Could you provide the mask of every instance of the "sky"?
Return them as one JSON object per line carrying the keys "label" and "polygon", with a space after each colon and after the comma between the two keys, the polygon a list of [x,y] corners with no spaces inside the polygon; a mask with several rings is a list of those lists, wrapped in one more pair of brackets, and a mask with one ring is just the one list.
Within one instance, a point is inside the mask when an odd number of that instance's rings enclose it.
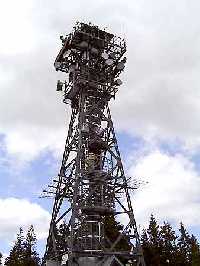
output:
{"label": "sky", "polygon": [[20,226],[26,231],[29,225],[34,224],[38,238],[38,248],[42,254],[50,220],[52,204],[52,199],[40,199],[40,194],[50,180],[58,173],[65,141],[70,113],[70,106],[62,104],[62,95],[56,92],[57,79],[65,79],[65,75],[55,72],[53,65],[55,58],[61,47],[59,36],[70,32],[76,21],[90,22],[126,39],[127,45],[127,64],[122,77],[123,83],[114,101],[110,103],[112,115],[127,176],[143,180],[144,184],[131,195],[135,215],[139,229],[147,226],[149,217],[152,212],[160,222],[167,220],[177,227],[181,221],[187,226],[188,230],[200,238],[200,80],[199,76],[200,66],[200,25],[199,14],[200,4],[199,0],[137,0],[84,0],[64,1],[42,0],[0,1],[0,32],[1,36],[0,47],[0,251],[7,255]]}

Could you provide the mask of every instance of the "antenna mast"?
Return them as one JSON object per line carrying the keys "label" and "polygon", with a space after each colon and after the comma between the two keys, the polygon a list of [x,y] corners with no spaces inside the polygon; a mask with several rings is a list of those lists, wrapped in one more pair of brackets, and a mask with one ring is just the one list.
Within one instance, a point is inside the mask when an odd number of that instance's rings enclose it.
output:
{"label": "antenna mast", "polygon": [[[122,82],[119,78],[120,73],[124,70],[126,59],[124,55],[126,51],[126,45],[124,40],[91,24],[77,23],[72,32],[65,37],[61,36],[62,47],[54,63],[56,71],[61,71],[68,74],[68,82],[57,82],[57,90],[64,92],[64,103],[70,103],[72,111],[66,143],[59,175],[54,181],[54,185],[49,186],[50,190],[45,192],[49,195],[55,193],[55,197],[46,249],[42,265],[50,266],[69,265],[93,266],[128,265],[145,266],[143,255],[129,194],[130,184],[125,176],[108,104],[111,99],[115,97],[117,91]],[[120,216],[124,216],[122,220],[126,223],[123,228],[119,224]]]}

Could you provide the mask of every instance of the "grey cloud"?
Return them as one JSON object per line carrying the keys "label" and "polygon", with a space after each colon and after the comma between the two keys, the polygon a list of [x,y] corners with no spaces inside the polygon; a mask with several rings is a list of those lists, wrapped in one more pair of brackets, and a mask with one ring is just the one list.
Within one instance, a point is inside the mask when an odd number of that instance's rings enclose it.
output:
{"label": "grey cloud", "polygon": [[[65,124],[70,115],[65,112],[66,108],[61,102],[61,97],[56,94],[55,89],[56,79],[61,76],[53,70],[54,59],[60,47],[59,35],[70,32],[76,20],[90,21],[126,37],[128,46],[128,64],[123,76],[124,84],[120,90],[112,107],[113,116],[118,130],[124,130],[145,137],[151,136],[165,139],[172,138],[179,138],[186,143],[190,142],[199,143],[199,103],[200,95],[199,84],[200,28],[199,13],[200,3],[196,1],[176,1],[168,0],[163,2],[156,0],[135,2],[131,1],[75,1],[67,2],[62,0],[58,3],[54,1],[30,1],[30,7],[22,12],[22,28],[15,28],[15,23],[19,17],[17,10],[12,22],[13,30],[18,33],[19,39],[14,41],[19,44],[24,42],[24,46],[19,46],[15,54],[13,49],[10,54],[0,54],[1,63],[0,71],[3,75],[0,80],[1,89],[0,94],[1,99],[0,112],[0,129],[7,137],[7,145],[13,141],[12,137],[16,134],[22,143],[32,142],[31,147],[35,147],[35,154],[45,147],[55,148],[55,134],[59,135],[57,142],[64,141]],[[34,138],[36,134],[32,132],[31,128],[38,132],[38,137],[34,144]],[[23,9],[23,5],[19,5],[18,9]],[[46,133],[53,137],[46,138]],[[38,138],[41,144],[37,146]]]}

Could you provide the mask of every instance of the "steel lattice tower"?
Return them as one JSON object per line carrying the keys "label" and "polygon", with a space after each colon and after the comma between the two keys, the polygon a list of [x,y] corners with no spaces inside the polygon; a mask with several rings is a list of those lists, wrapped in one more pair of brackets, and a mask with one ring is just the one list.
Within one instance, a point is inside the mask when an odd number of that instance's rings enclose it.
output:
{"label": "steel lattice tower", "polygon": [[[58,178],[54,179],[54,185],[49,186],[51,190],[43,192],[55,194],[55,198],[46,249],[42,265],[79,265],[83,266],[104,265],[123,265],[127,262],[131,265],[145,266],[143,255],[129,194],[129,184],[124,172],[108,104],[110,99],[114,98],[117,91],[122,82],[118,77],[125,67],[126,58],[124,56],[126,49],[125,41],[91,24],[77,23],[72,32],[65,37],[61,36],[62,48],[57,57],[54,65],[57,71],[68,73],[68,81],[62,82],[58,80],[57,89],[64,92],[64,103],[70,103],[72,110],[71,118],[61,166]],[[115,221],[120,221],[120,215],[126,223],[122,229]],[[109,224],[115,233],[109,235]]]}

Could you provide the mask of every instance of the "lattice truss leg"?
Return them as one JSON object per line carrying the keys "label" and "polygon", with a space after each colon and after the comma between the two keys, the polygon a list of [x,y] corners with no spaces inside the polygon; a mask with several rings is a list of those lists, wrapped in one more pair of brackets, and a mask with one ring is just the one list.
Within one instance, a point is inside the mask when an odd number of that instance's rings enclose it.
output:
{"label": "lattice truss leg", "polygon": [[[132,265],[145,266],[138,233],[131,203],[129,191],[131,185],[125,176],[108,103],[111,97],[111,92],[108,91],[106,83],[100,86],[98,82],[96,88],[88,83],[83,82],[83,76],[81,81],[77,82],[77,77],[74,73],[70,86],[65,84],[64,100],[71,99],[72,112],[62,163],[58,178],[54,179],[54,183],[50,188],[49,193],[55,194],[55,198],[43,265],[60,265],[61,261],[64,265],[92,265],[125,265],[126,262]],[[71,97],[73,88],[76,88],[75,96]],[[117,221],[123,221],[123,227],[118,224]],[[89,80],[89,78],[84,76],[84,80]]]}

